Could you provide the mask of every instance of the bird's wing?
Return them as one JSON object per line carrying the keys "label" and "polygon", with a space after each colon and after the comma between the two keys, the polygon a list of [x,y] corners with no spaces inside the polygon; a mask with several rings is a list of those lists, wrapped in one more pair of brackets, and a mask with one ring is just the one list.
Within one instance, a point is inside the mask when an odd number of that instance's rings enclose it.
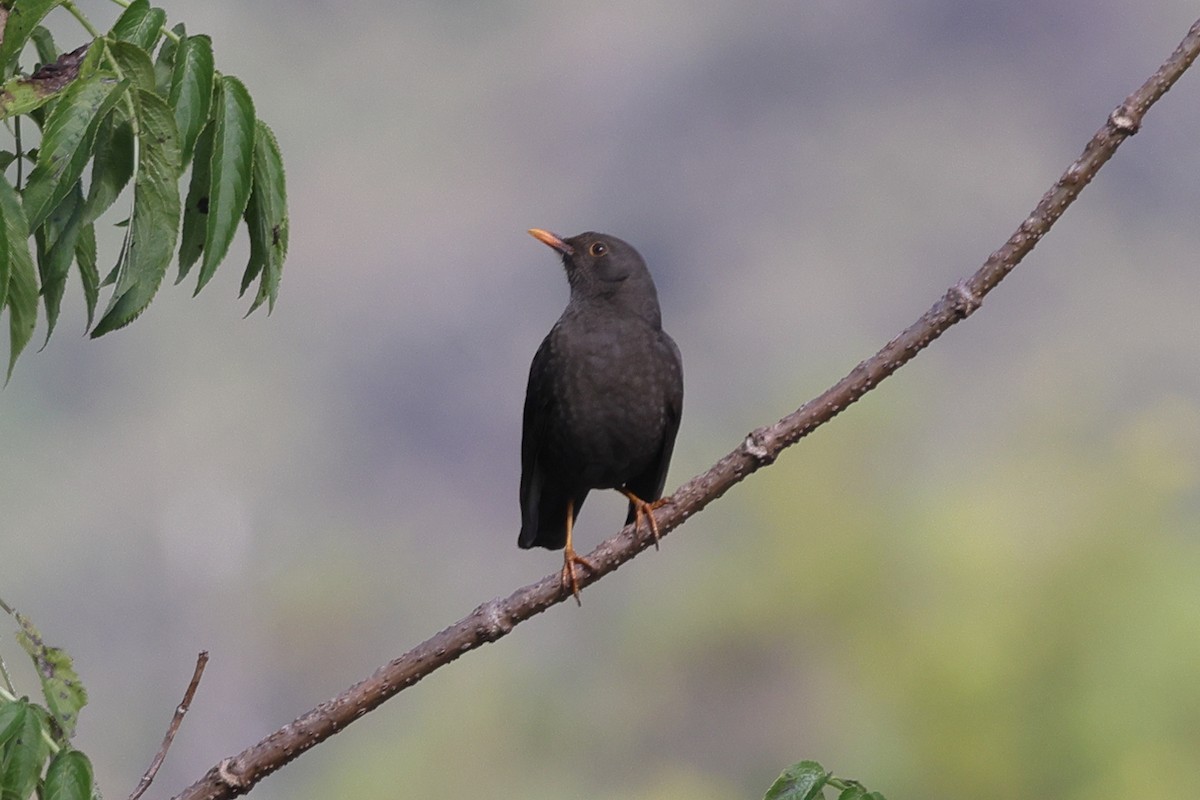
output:
{"label": "bird's wing", "polygon": [[545,477],[539,464],[537,456],[550,410],[552,393],[550,389],[550,365],[551,355],[550,336],[546,336],[531,362],[524,407],[521,458],[520,504],[522,515],[522,524],[518,545],[524,548],[533,547],[538,537],[540,501]]}
{"label": "bird's wing", "polygon": [[[666,403],[667,423],[664,430],[657,456],[644,471],[626,484],[626,488],[645,502],[653,502],[661,497],[664,487],[681,419],[683,397],[682,360],[680,352],[674,341],[664,333],[663,337],[671,355],[670,363],[673,375],[673,381],[667,392]],[[625,525],[633,522],[636,517],[636,509],[631,502]]]}

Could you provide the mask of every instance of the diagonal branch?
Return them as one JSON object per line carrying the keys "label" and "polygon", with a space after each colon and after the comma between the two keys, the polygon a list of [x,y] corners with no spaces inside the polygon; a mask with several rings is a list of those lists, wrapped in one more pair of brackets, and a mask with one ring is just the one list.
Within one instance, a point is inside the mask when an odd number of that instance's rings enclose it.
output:
{"label": "diagonal branch", "polygon": [[[1200,54],[1200,24],[1198,20],[1168,60],[1112,113],[1073,162],[1004,245],[993,253],[974,274],[951,287],[924,315],[832,387],[776,423],[752,431],[740,445],[703,474],[690,480],[669,497],[657,516],[659,532],[664,536],[752,473],[774,461],[780,452],[838,414],[914,357],[942,333],[977,310],[983,298],[1031,251],[1125,139],[1137,132],[1146,112],[1174,83]],[[236,756],[225,759],[175,800],[215,800],[244,794],[265,777],[430,673],[469,651],[505,636],[519,623],[570,597],[556,573],[478,607],[474,612],[376,671],[373,675],[318,706]],[[654,543],[650,537],[640,537],[634,526],[628,526],[586,556],[596,570],[581,575],[580,587],[597,581]]]}
{"label": "diagonal branch", "polygon": [[162,765],[186,714],[193,700],[209,658],[207,651],[201,651],[198,655],[193,675],[186,689],[182,700],[176,708],[159,750],[141,779],[128,800],[138,800],[149,788]]}

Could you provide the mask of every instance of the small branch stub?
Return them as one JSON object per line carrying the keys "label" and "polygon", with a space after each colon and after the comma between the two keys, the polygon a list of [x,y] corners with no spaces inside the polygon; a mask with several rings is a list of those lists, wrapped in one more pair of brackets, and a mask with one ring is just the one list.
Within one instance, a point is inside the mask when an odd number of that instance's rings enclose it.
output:
{"label": "small branch stub", "polygon": [[247,784],[247,780],[237,774],[233,770],[234,757],[227,757],[218,764],[217,772],[220,779],[224,784],[232,789],[237,790],[244,788]]}
{"label": "small branch stub", "polygon": [[200,682],[209,657],[207,651],[201,651],[198,655],[193,675],[181,701],[176,708],[166,734],[158,752],[136,788],[130,796],[129,800],[137,800],[147,791],[165,760],[167,753],[180,726],[190,706]]}
{"label": "small branch stub", "polygon": [[1123,105],[1113,110],[1109,117],[1109,122],[1113,128],[1127,136],[1131,136],[1137,133],[1140,128],[1139,123],[1132,114],[1130,114],[1126,106]]}
{"label": "small branch stub", "polygon": [[761,428],[748,434],[743,443],[743,450],[757,462],[758,466],[766,466],[773,462],[774,458],[766,445],[766,435]]}

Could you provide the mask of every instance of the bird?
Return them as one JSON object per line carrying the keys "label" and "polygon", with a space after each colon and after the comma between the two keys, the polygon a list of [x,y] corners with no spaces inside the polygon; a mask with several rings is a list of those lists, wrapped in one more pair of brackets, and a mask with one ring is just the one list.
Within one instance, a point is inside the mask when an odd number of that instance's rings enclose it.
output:
{"label": "bird", "polygon": [[677,344],[663,329],[656,287],[642,257],[631,245],[614,236],[590,231],[566,238],[535,227],[527,232],[560,254],[570,288],[568,304],[535,353],[530,368],[523,413],[520,492],[521,526],[518,543],[521,549],[540,547],[565,550],[560,584],[581,604],[576,566],[595,572],[594,565],[574,550],[572,528],[586,497],[592,489],[617,489],[629,499],[626,525],[633,521],[637,532],[645,516],[657,548],[659,533],[653,511],[662,506],[662,494],[681,419],[683,396],[682,358]]}

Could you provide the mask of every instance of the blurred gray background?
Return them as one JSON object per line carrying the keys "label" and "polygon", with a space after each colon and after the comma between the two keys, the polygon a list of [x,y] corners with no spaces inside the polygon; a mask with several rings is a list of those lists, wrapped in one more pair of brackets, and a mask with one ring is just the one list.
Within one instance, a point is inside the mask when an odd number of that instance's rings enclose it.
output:
{"label": "blurred gray background", "polygon": [[[162,1],[170,20],[213,35],[218,69],[242,77],[284,150],[291,206],[291,248],[276,312],[269,318],[234,299],[246,251],[243,239],[201,297],[169,283],[132,327],[94,342],[83,338],[83,298],[73,278],[58,331],[43,352],[28,351],[0,398],[0,593],[72,654],[92,696],[77,736],[109,797],[127,794],[152,758],[201,648],[212,654],[204,682],[151,794],[163,797],[489,599],[559,569],[559,554],[517,550],[520,413],[529,358],[567,300],[558,260],[524,230],[607,231],[634,243],[656,274],[666,325],[684,352],[687,398],[669,489],[704,469],[756,427],[791,411],[877,349],[1001,244],[1111,111],[1173,50],[1197,14],[1194,2],[1052,2],[441,3]],[[1200,780],[1200,358],[1195,298],[1200,288],[1200,75],[1187,74],[1043,243],[975,314],[865,400],[585,596],[582,609],[562,605],[427,679],[261,785],[255,797],[757,798],[792,761],[811,757],[894,798],[1170,796]],[[588,550],[623,520],[623,497],[590,499],[577,535]],[[0,651],[27,692],[36,680],[7,632]],[[84,42],[84,33],[60,10],[54,26],[62,47]],[[119,9],[104,2],[79,4],[104,29]]]}

